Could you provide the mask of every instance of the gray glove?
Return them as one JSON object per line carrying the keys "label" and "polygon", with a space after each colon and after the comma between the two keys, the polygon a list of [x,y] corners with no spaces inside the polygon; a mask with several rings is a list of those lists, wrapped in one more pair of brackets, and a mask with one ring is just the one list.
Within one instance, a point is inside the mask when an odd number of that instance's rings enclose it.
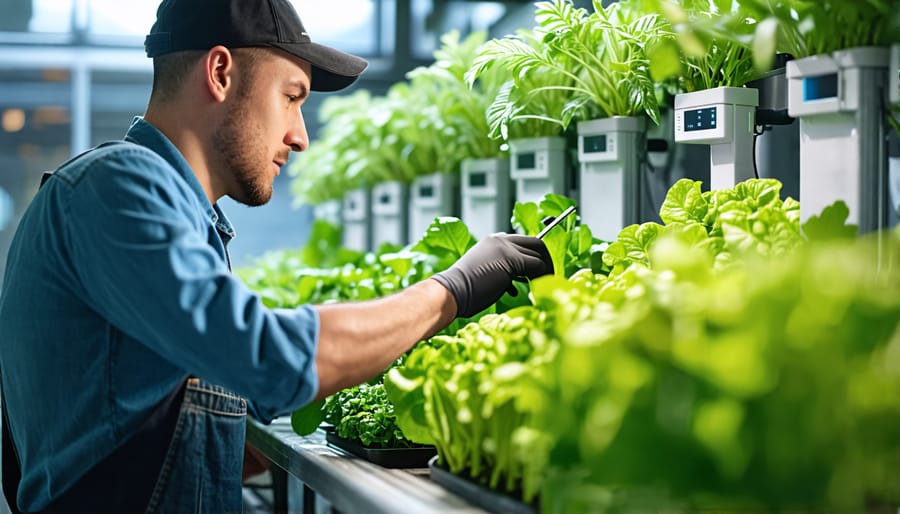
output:
{"label": "gray glove", "polygon": [[450,268],[432,276],[449,290],[456,300],[458,317],[471,317],[493,304],[512,286],[512,281],[522,277],[530,279],[553,273],[553,263],[546,247],[542,240],[532,236],[500,233],[491,235],[482,240],[467,252]]}

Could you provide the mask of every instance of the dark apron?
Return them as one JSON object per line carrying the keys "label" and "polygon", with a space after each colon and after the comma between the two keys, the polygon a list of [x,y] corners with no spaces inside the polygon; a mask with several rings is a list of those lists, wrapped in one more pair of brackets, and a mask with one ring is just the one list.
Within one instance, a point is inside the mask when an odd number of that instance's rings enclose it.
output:
{"label": "dark apron", "polygon": [[[191,377],[155,411],[134,437],[91,470],[61,497],[57,499],[42,512],[49,513],[206,513],[238,513],[242,511],[242,472],[245,431],[246,401],[222,388]],[[3,490],[13,514],[19,514],[15,502],[20,474],[19,462],[9,433],[4,402],[3,409]]]}

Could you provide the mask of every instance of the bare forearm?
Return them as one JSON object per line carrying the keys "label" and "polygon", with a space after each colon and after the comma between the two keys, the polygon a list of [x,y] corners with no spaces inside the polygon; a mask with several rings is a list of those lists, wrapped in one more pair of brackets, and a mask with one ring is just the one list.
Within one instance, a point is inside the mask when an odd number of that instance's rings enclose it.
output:
{"label": "bare forearm", "polygon": [[384,370],[397,358],[419,341],[433,335],[451,322],[456,314],[456,304],[448,290],[435,280],[426,280],[403,291],[385,298],[364,302],[316,306],[320,317],[320,329],[316,362],[320,383],[317,398],[323,398],[342,389],[364,382]]}

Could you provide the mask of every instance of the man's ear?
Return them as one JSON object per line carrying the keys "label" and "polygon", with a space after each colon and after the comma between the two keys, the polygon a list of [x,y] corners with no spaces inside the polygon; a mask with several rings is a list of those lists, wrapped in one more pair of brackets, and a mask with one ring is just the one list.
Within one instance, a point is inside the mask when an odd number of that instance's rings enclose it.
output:
{"label": "man's ear", "polygon": [[214,47],[207,52],[204,62],[204,67],[205,83],[208,91],[215,101],[220,102],[224,101],[234,82],[232,75],[234,68],[234,61],[232,53],[224,46],[219,45]]}

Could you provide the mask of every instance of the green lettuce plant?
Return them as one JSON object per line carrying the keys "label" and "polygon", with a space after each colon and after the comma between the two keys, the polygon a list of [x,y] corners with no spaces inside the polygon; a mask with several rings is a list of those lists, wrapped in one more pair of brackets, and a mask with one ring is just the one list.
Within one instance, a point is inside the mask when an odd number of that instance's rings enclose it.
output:
{"label": "green lettuce plant", "polygon": [[[600,252],[598,240],[594,239],[588,226],[579,223],[578,216],[573,214],[542,238],[554,263],[555,276],[569,276],[580,269],[591,267],[591,261],[595,254]],[[577,205],[574,201],[561,195],[547,194],[539,203],[527,202],[516,202],[511,220],[513,226],[518,232],[528,235],[536,235],[544,228],[543,219],[558,216],[570,206]]]}
{"label": "green lettuce plant", "polygon": [[900,40],[900,3],[896,0],[870,0],[857,2],[840,0],[713,0],[689,0],[677,2],[673,0],[639,0],[643,7],[663,11],[679,35],[678,42],[688,55],[702,56],[701,48],[708,48],[710,44],[751,49],[755,72],[762,73],[768,71],[776,53],[786,53],[798,58],[830,53],[837,50],[863,46],[887,46]]}
{"label": "green lettuce plant", "polygon": [[884,423],[899,413],[897,401],[868,401],[865,396],[900,379],[890,355],[896,348],[898,302],[886,292],[897,285],[897,269],[877,271],[870,266],[874,245],[852,239],[800,244],[792,253],[773,258],[750,253],[726,268],[716,269],[706,248],[697,246],[689,232],[670,232],[650,246],[651,266],[638,265],[612,275],[580,274],[571,281],[535,281],[533,295],[547,322],[539,330],[560,341],[547,368],[523,381],[521,405],[535,407],[531,430],[553,438],[542,496],[543,512],[602,512],[617,490],[628,498],[615,498],[628,513],[650,508],[684,512],[708,509],[738,509],[748,512],[864,512],[866,504],[897,505],[900,492],[885,470],[897,465],[899,440]]}
{"label": "green lettuce plant", "polygon": [[481,320],[450,337],[444,336],[418,345],[403,365],[389,371],[384,385],[396,408],[398,423],[411,439],[436,444],[443,467],[532,501],[540,494],[541,512],[692,512],[698,509],[816,512],[824,510],[858,511],[869,501],[897,503],[900,493],[890,472],[899,462],[900,441],[888,420],[900,413],[900,402],[872,392],[900,384],[895,358],[900,303],[892,292],[900,283],[900,240],[893,238],[880,270],[871,265],[874,247],[856,240],[853,229],[845,226],[846,210],[834,205],[801,229],[795,201],[780,201],[780,184],[771,180],[751,180],[731,190],[703,194],[697,182],[682,181],[670,190],[661,216],[665,223],[628,226],[603,255],[612,261],[608,274],[582,269],[569,278],[547,277],[533,282],[532,304]]}
{"label": "green lettuce plant", "polygon": [[[340,231],[324,222],[317,221],[306,247],[298,251],[279,251],[264,256],[253,266],[239,269],[234,272],[252,289],[258,292],[267,306],[274,308],[291,308],[299,305],[372,299],[396,292],[449,267],[477,242],[466,227],[458,218],[436,218],[421,240],[405,248],[387,246],[377,253],[361,253],[340,248]],[[346,389],[294,412],[291,417],[292,426],[297,433],[305,436],[317,429],[322,422],[333,423],[338,436],[358,441],[372,448],[403,448],[414,444],[405,438],[395,424],[394,406],[384,393],[381,374],[368,383]],[[454,320],[441,334],[453,334],[471,321],[498,310],[492,306],[474,318]],[[507,309],[502,302],[498,309]],[[404,362],[402,356],[395,365]],[[527,296],[527,287],[521,296]]]}
{"label": "green lettuce plant", "polygon": [[[660,209],[660,216],[665,226],[652,222],[625,227],[603,254],[604,264],[615,274],[636,263],[652,268],[649,248],[664,234],[675,232],[692,241],[695,247],[705,250],[711,259],[711,265],[726,266],[733,262],[735,252],[752,251],[775,257],[789,254],[804,239],[801,235],[799,202],[791,198],[782,201],[780,197],[781,183],[774,179],[756,179],[743,182],[730,189],[702,192],[700,182],[682,178],[671,187]],[[844,217],[825,221],[823,231],[827,231],[836,224],[843,230]]]}

